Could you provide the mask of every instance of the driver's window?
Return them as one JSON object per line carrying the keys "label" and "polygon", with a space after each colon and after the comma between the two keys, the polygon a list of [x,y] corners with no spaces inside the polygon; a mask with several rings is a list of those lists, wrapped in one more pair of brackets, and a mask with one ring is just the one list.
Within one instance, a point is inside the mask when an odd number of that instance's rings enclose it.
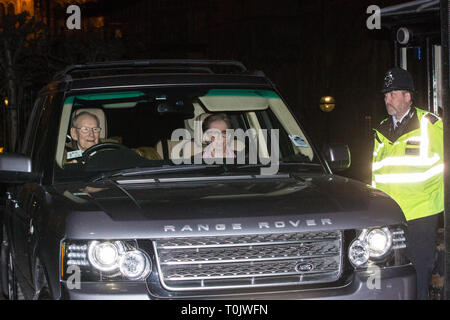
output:
{"label": "driver's window", "polygon": [[44,155],[48,154],[47,151],[50,145],[49,141],[53,141],[52,137],[48,134],[52,126],[50,125],[52,112],[51,111],[53,96],[48,96],[42,106],[41,116],[36,134],[35,140],[32,151],[32,157],[33,171],[40,172],[43,168],[43,163],[45,163]]}
{"label": "driver's window", "polygon": [[36,135],[36,131],[38,127],[39,122],[42,109],[42,105],[45,101],[45,97],[39,97],[36,102],[31,115],[29,121],[25,137],[24,142],[22,146],[22,153],[30,157],[31,157],[32,149]]}

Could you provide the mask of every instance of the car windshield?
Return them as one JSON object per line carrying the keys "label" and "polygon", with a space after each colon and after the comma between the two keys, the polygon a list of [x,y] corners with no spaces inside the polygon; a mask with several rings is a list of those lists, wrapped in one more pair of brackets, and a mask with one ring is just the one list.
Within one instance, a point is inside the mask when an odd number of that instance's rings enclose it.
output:
{"label": "car windshield", "polygon": [[245,88],[190,87],[155,88],[134,90],[113,90],[91,93],[83,93],[66,96],[62,112],[55,162],[55,177],[95,176],[104,173],[124,170],[138,172],[140,168],[146,168],[145,172],[152,172],[151,168],[158,168],[179,166],[181,171],[191,165],[197,168],[227,164],[247,166],[252,165],[270,166],[274,162],[318,166],[320,163],[303,132],[287,107],[277,93],[271,90],[250,88]]}

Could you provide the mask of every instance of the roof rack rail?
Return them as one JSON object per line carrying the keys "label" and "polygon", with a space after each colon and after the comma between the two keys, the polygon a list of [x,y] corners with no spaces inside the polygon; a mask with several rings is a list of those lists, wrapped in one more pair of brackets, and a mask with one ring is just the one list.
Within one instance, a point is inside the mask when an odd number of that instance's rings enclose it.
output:
{"label": "roof rack rail", "polygon": [[126,69],[143,67],[144,68],[162,68],[175,70],[175,68],[182,70],[200,70],[214,73],[211,67],[235,67],[242,73],[247,73],[248,71],[246,67],[239,61],[227,60],[194,60],[172,59],[152,59],[148,60],[133,60],[115,61],[91,63],[86,64],[72,65],[67,67],[62,71],[54,75],[53,79],[56,80],[62,79],[67,77],[76,72],[102,70],[109,70]]}

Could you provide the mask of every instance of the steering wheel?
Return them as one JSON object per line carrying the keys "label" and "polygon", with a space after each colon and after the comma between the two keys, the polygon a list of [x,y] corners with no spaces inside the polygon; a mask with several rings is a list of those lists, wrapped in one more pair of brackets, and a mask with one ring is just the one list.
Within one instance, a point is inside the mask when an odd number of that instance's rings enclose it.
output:
{"label": "steering wheel", "polygon": [[121,144],[113,142],[106,142],[102,143],[96,144],[85,150],[81,158],[82,163],[85,163],[93,154],[94,153],[101,150],[111,149],[118,150],[129,150],[127,147]]}

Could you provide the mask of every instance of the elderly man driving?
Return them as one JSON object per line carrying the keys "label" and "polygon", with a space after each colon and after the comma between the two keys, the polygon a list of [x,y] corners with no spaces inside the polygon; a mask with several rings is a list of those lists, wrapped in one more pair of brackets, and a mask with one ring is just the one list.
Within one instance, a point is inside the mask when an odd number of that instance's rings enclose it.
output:
{"label": "elderly man driving", "polygon": [[72,121],[72,126],[70,130],[71,137],[76,143],[78,150],[84,151],[94,145],[99,143],[99,138],[101,130],[100,126],[100,122],[97,116],[91,113],[84,111],[75,116]]}
{"label": "elderly man driving", "polygon": [[65,162],[72,163],[77,162],[76,158],[81,157],[83,152],[89,148],[99,143],[99,138],[101,130],[100,126],[100,122],[97,116],[93,114],[86,111],[83,111],[73,117],[71,125],[70,134],[72,141],[66,144],[67,154],[65,154]]}

